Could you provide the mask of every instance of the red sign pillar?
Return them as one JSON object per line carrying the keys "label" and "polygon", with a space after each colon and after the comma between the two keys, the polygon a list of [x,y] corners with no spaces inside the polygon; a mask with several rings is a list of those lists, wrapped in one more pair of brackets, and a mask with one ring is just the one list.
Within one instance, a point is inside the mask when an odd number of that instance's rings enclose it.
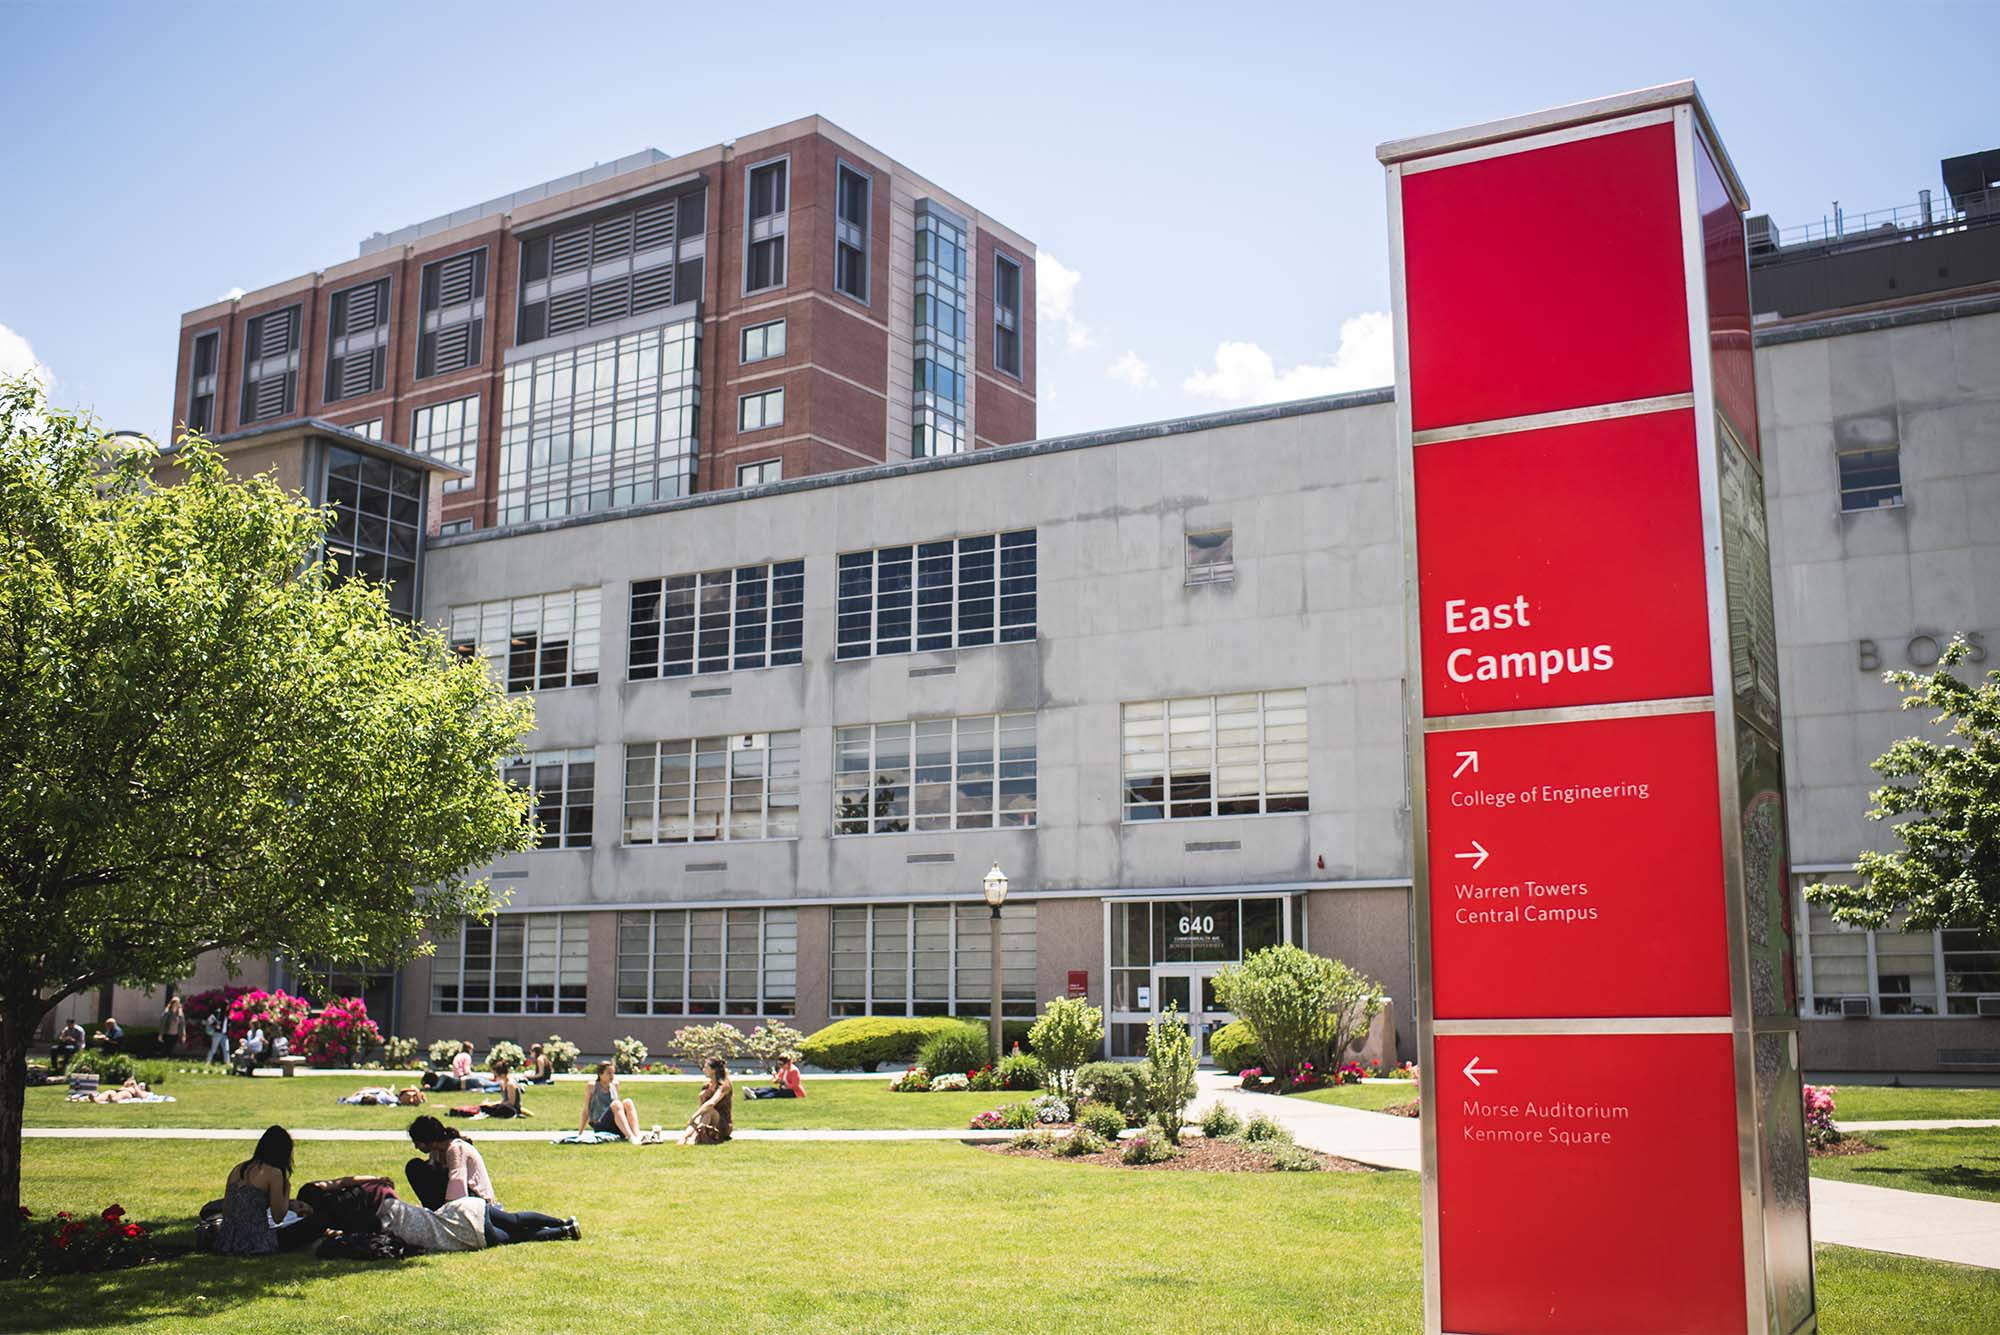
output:
{"label": "red sign pillar", "polygon": [[1410,743],[1423,1103],[1426,1329],[1432,1335],[1791,1335],[1815,1327],[1769,561],[1756,418],[1742,191],[1693,85],[1685,83],[1380,147],[1388,174],[1410,624]]}

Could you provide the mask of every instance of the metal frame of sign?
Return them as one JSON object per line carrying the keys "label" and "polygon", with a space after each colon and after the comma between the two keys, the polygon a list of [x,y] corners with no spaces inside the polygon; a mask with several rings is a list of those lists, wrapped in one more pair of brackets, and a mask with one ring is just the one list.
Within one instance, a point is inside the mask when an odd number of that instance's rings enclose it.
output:
{"label": "metal frame of sign", "polygon": [[[1798,1017],[1755,1016],[1751,993],[1737,738],[1723,545],[1719,448],[1703,236],[1696,194],[1696,141],[1702,140],[1739,211],[1749,202],[1692,81],[1684,81],[1441,134],[1384,143],[1376,151],[1386,169],[1396,385],[1399,502],[1405,546],[1407,692],[1406,761],[1411,793],[1413,926],[1419,1058],[1434,1094],[1425,1101],[1421,1130],[1426,1335],[1453,1335],[1441,1326],[1440,1230],[1436,1101],[1443,1093],[1433,1040],[1443,1035],[1732,1034],[1744,1252],[1744,1302],[1748,1329],[1760,1335],[1794,1335],[1817,1328],[1816,1304],[1789,1332],[1776,1329],[1776,1301],[1767,1291],[1766,1239],[1778,1203],[1764,1200],[1754,1049],[1758,1030],[1787,1032],[1796,1071]],[[1703,711],[1714,711],[1729,952],[1731,1016],[1436,1021],[1431,976],[1431,880],[1424,743],[1427,732]],[[1615,704],[1540,708],[1431,719],[1425,718],[1414,463],[1416,448],[1474,436],[1686,408],[1694,409],[1711,674],[1710,695]],[[1402,179],[1418,173],[1669,122],[1673,128],[1693,392],[1414,432],[1402,203]],[[1761,459],[1742,453],[1761,478]]]}

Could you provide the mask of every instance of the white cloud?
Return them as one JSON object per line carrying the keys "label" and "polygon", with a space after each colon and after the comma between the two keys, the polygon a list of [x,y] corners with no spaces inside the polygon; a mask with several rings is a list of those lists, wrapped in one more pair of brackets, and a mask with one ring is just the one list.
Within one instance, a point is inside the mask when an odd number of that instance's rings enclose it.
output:
{"label": "white cloud", "polygon": [[1064,328],[1066,345],[1071,351],[1090,347],[1093,341],[1086,326],[1077,319],[1074,308],[1076,291],[1081,275],[1063,264],[1048,252],[1038,250],[1036,258],[1036,299],[1038,323],[1044,326],[1058,324]]}
{"label": "white cloud", "polygon": [[37,357],[27,339],[4,325],[0,325],[0,379],[29,375],[36,379],[46,390],[53,382],[54,378],[48,367]]}
{"label": "white cloud", "polygon": [[1151,388],[1156,382],[1149,364],[1132,351],[1128,350],[1107,368],[1107,374],[1112,378],[1122,382],[1134,389]]}
{"label": "white cloud", "polygon": [[239,286],[232,286],[215,300],[221,302],[233,301],[245,295],[246,290]]}
{"label": "white cloud", "polygon": [[1261,404],[1389,385],[1394,381],[1393,345],[1391,316],[1377,310],[1352,317],[1342,322],[1339,347],[1327,362],[1301,364],[1279,372],[1271,356],[1255,343],[1228,341],[1217,344],[1214,367],[1191,374],[1182,384],[1185,392],[1235,404]]}

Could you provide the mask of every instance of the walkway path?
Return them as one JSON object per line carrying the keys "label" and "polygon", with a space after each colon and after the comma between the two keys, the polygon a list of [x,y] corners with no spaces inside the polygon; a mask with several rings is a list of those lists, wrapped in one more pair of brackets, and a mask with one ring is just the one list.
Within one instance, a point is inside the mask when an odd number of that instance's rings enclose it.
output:
{"label": "walkway path", "polygon": [[1898,1131],[1909,1131],[2000,1128],[2000,1119],[1909,1119],[1905,1120],[1852,1121],[1838,1120],[1836,1124],[1841,1132]]}
{"label": "walkway path", "polygon": [[[2000,1269],[2000,1203],[1863,1185],[1814,1177],[1811,1182],[1813,1239],[1818,1242]],[[1241,1091],[1233,1078],[1217,1073],[1201,1073],[1195,1110],[1217,1101],[1245,1116],[1261,1111],[1288,1129],[1300,1145],[1344,1158],[1388,1168],[1419,1170],[1421,1157],[1420,1123],[1414,1119]],[[1964,1122],[1890,1122],[1842,1124],[1844,1130],[1940,1129],[1957,1125],[1993,1126],[1992,1120]]]}
{"label": "walkway path", "polygon": [[[1005,1142],[1019,1133],[1011,1130],[986,1131],[943,1129],[755,1129],[738,1127],[733,1133],[736,1140],[807,1142],[960,1141],[982,1143]],[[150,1139],[255,1142],[262,1128],[74,1127],[70,1128],[27,1128],[22,1133],[25,1139]],[[294,1139],[305,1141],[407,1141],[407,1131],[363,1129],[299,1129],[292,1132]],[[551,1142],[568,1131],[561,1126],[536,1131],[490,1130],[483,1123],[475,1134],[480,1141]],[[679,1128],[669,1127],[662,1130],[678,1137]]]}

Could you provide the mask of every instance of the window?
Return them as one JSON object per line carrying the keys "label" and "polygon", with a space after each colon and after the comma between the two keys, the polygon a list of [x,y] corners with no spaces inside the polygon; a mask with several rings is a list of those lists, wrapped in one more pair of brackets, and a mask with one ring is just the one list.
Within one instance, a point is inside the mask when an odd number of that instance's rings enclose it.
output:
{"label": "window", "polygon": [[210,434],[216,429],[215,400],[219,362],[219,330],[197,335],[193,342],[185,426],[188,431],[204,434]]}
{"label": "window", "polygon": [[1025,714],[934,719],[837,728],[835,735],[835,834],[853,834],[1033,827],[1037,814],[1035,715]]}
{"label": "window", "polygon": [[746,432],[782,425],[784,418],[784,389],[781,387],[739,397],[739,433]]}
{"label": "window", "polygon": [[1033,640],[1036,630],[1036,533],[1031,529],[893,547],[840,555],[838,569],[838,639],[835,657],[843,659]]}
{"label": "window", "polygon": [[1841,511],[1852,512],[1901,506],[1904,502],[1900,472],[1899,445],[1891,444],[1837,452]]}
{"label": "window", "polygon": [[786,234],[788,218],[788,160],[782,159],[748,168],[747,176],[747,214],[744,294],[781,286],[786,282]]}
{"label": "window", "polygon": [[511,784],[529,789],[535,794],[534,813],[541,830],[538,849],[586,848],[591,845],[594,825],[594,751],[587,749],[530,753],[510,759],[503,768],[504,778]]}
{"label": "window", "polygon": [[586,1014],[589,953],[588,915],[581,913],[501,914],[488,924],[465,919],[456,938],[438,943],[432,966],[432,1013],[437,1014]]}
{"label": "window", "polygon": [[442,522],[440,529],[440,536],[450,536],[472,532],[472,521],[468,518],[463,518]]}
{"label": "window", "polygon": [[800,734],[794,731],[627,744],[623,839],[629,845],[796,838],[798,834]]}
{"label": "window", "polygon": [[1122,707],[1124,804],[1126,821],[1197,818],[1308,811],[1306,697],[1304,689],[1129,703]]}
{"label": "window", "polygon": [[460,371],[479,364],[483,357],[483,332],[486,309],[486,250],[480,249],[426,264],[421,271],[419,333],[416,375],[418,379]]}
{"label": "window", "polygon": [[323,495],[336,514],[325,538],[325,559],[340,580],[358,575],[385,585],[390,609],[407,619],[416,616],[416,562],[422,522],[422,471],[336,445],[327,446]]}
{"label": "window", "polygon": [[380,392],[385,385],[385,366],[389,327],[388,277],[333,293],[331,300],[325,398],[329,402]]}
{"label": "window", "polygon": [[1230,528],[1200,532],[1191,532],[1186,535],[1185,570],[1185,586],[1233,582],[1234,573],[1233,558],[1233,534]]}
{"label": "window", "polygon": [[635,581],[631,587],[627,679],[636,680],[797,664],[802,659],[803,561],[792,561]]}
{"label": "window", "polygon": [[744,365],[784,356],[786,349],[786,320],[780,319],[747,327],[741,332],[740,361]]}
{"label": "window", "polygon": [[618,916],[617,1009],[619,1015],[712,1015],[787,1016],[795,1013],[797,970],[797,910],[744,908],[622,912]]}
{"label": "window", "polygon": [[[1900,914],[1883,930],[1871,930],[1838,924],[1825,907],[1800,899],[1800,917],[1807,929],[1798,942],[1803,997],[1801,1011],[1808,1016],[1841,1017],[1843,998],[1866,999],[1871,1016],[1977,1016],[1978,997],[2000,995],[2000,940],[1970,928],[1947,928],[1940,931],[1899,932]],[[1799,890],[1826,877],[1801,874],[1794,879]]]}
{"label": "window", "polygon": [[685,495],[691,490],[697,445],[699,322],[689,320],[516,362],[505,370],[498,521],[504,525],[625,506]]}
{"label": "window", "polygon": [[450,642],[459,654],[481,656],[510,693],[596,684],[598,678],[600,603],[599,589],[583,589],[452,607],[450,614]]}
{"label": "window", "polygon": [[623,209],[521,241],[521,294],[517,325],[517,345],[699,300],[705,247],[705,191],[695,191]]}
{"label": "window", "polygon": [[[412,415],[411,450],[470,473],[476,469],[480,414],[480,396],[473,394],[463,398],[416,409]],[[447,492],[464,490],[474,486],[474,478],[446,478],[443,489]]]}
{"label": "window", "polygon": [[1008,257],[996,252],[994,278],[994,362],[997,370],[1018,378],[1022,376],[1021,318],[1022,272],[1020,264]]}
{"label": "window", "polygon": [[782,480],[782,459],[769,459],[739,466],[737,470],[737,486],[742,487],[755,486]]}
{"label": "window", "polygon": [[244,425],[284,417],[293,411],[299,361],[301,306],[295,305],[252,318],[247,326],[244,355],[244,377],[239,418]]}
{"label": "window", "polygon": [[837,167],[837,203],[835,225],[835,286],[840,292],[864,303],[869,301],[868,244],[870,232],[871,178],[843,163]]}
{"label": "window", "polygon": [[965,395],[966,337],[965,228],[926,200],[919,204],[916,238],[912,457],[929,457],[959,453],[970,447]]}
{"label": "window", "polygon": [[[830,1013],[836,1017],[871,1014],[904,1015],[991,1014],[991,945],[989,912],[984,904],[919,904],[837,907],[832,910],[829,934]],[[1001,917],[1002,1015],[1032,1017],[1038,1011],[1036,969],[1036,904],[1010,901]]]}
{"label": "window", "polygon": [[383,438],[384,418],[379,417],[351,425],[346,428],[356,434],[371,440],[379,441]]}

